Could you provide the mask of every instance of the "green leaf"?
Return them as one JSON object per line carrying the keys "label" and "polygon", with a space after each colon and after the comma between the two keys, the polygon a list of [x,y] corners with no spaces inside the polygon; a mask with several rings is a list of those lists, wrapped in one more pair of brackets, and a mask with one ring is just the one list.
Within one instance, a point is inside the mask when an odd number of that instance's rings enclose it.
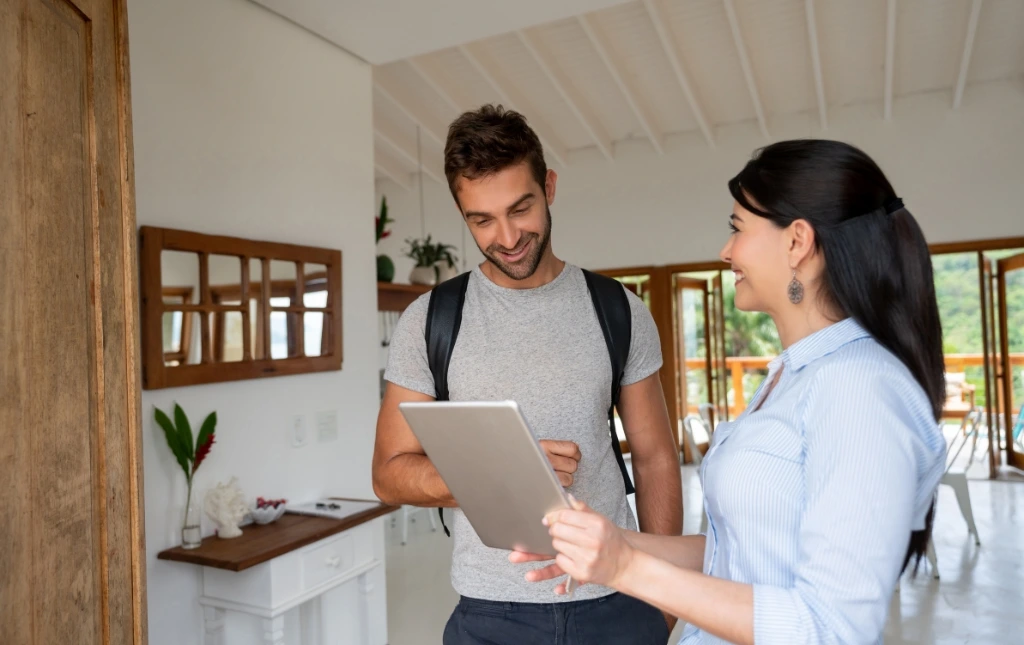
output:
{"label": "green leaf", "polygon": [[175,423],[183,448],[185,448],[189,463],[193,462],[194,456],[194,447],[192,431],[187,417],[183,409],[177,404],[175,404]]}
{"label": "green leaf", "polygon": [[195,443],[197,449],[205,444],[211,434],[212,436],[215,431],[217,420],[216,412],[211,412],[204,421],[202,425]]}
{"label": "green leaf", "polygon": [[173,424],[168,416],[159,408],[155,408],[155,418],[158,424],[163,430],[168,445],[185,474],[188,479],[190,474],[189,463],[188,459],[184,450],[180,443],[180,438]]}

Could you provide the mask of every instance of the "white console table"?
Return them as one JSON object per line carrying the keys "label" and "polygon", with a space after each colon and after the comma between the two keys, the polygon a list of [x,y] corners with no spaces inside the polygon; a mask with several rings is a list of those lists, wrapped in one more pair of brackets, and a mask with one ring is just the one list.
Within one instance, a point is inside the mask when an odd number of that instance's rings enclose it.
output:
{"label": "white console table", "polygon": [[[374,502],[371,507],[359,500],[338,500],[343,506],[347,501],[365,510],[339,520],[287,513],[271,525],[243,527],[243,536],[229,540],[208,537],[197,550],[170,549],[159,554],[158,558],[203,565],[203,594],[198,602],[203,606],[205,625],[204,645],[233,645],[236,641],[252,644],[252,620],[258,620],[264,645],[331,645],[335,644],[386,645],[387,639],[384,539],[384,516],[397,509]],[[229,628],[228,621],[233,611],[250,617],[248,626]]]}

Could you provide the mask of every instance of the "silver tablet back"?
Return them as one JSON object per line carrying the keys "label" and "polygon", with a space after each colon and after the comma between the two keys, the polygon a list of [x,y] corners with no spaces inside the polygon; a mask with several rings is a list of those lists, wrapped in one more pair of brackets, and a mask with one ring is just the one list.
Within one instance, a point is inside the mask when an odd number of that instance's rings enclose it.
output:
{"label": "silver tablet back", "polygon": [[399,408],[460,507],[484,544],[493,548],[522,550],[540,554],[554,554],[548,529],[540,522],[549,511],[569,507],[566,495],[547,459],[516,403],[504,402],[446,402],[400,403]]}

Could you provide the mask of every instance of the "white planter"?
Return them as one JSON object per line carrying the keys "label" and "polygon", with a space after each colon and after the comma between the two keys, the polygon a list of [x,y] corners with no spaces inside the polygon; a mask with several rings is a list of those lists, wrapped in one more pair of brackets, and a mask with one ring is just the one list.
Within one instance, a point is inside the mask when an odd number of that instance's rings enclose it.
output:
{"label": "white planter", "polygon": [[439,278],[438,282],[444,282],[455,277],[460,273],[456,266],[450,266],[445,262],[441,262],[436,265],[439,273]]}
{"label": "white planter", "polygon": [[437,282],[437,276],[434,267],[429,266],[427,267],[416,267],[410,272],[409,280],[411,284],[426,285],[435,285]]}

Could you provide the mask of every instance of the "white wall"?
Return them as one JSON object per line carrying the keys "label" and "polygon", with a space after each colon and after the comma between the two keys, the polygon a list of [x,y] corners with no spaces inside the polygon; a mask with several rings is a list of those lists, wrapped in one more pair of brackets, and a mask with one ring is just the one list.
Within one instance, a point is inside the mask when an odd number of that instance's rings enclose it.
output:
{"label": "white wall", "polygon": [[[376,327],[373,270],[373,155],[370,70],[367,65],[247,0],[128,0],[138,223],[250,238],[329,247],[343,250],[344,365],[342,371],[144,392],[143,401],[149,640],[153,645],[201,643],[200,576],[197,566],[155,560],[158,552],[180,542],[181,507],[185,497],[185,480],[152,419],[154,405],[169,411],[174,401],[181,404],[196,425],[213,409],[218,413],[217,443],[196,477],[197,495],[235,474],[247,495],[305,499],[326,494],[371,497],[370,460],[377,407]],[[330,443],[292,448],[286,435],[291,415],[303,414],[311,431],[316,411],[338,410],[340,440]]]}
{"label": "white wall", "polygon": [[[960,110],[952,111],[949,92],[916,95],[896,101],[891,122],[881,119],[881,105],[864,105],[830,109],[828,131],[820,131],[816,112],[774,119],[768,124],[774,140],[807,137],[833,138],[856,144],[877,160],[922,226],[930,243],[1024,235],[1024,210],[1019,193],[1024,172],[1024,84],[1012,82],[969,86]],[[562,258],[590,269],[714,260],[728,235],[726,219],[733,204],[725,183],[741,169],[753,150],[768,143],[753,122],[716,128],[716,149],[710,149],[699,133],[667,137],[665,156],[658,156],[645,140],[616,145],[614,162],[608,162],[594,150],[573,153],[568,168],[561,169],[553,215],[553,249]],[[424,184],[427,229],[448,240],[459,240],[460,219],[446,187],[427,179]],[[385,193],[400,226],[419,231],[418,194],[385,180],[377,183],[377,200]],[[402,264],[395,278],[406,282],[409,264]],[[379,246],[389,252],[395,248],[390,238]]]}

